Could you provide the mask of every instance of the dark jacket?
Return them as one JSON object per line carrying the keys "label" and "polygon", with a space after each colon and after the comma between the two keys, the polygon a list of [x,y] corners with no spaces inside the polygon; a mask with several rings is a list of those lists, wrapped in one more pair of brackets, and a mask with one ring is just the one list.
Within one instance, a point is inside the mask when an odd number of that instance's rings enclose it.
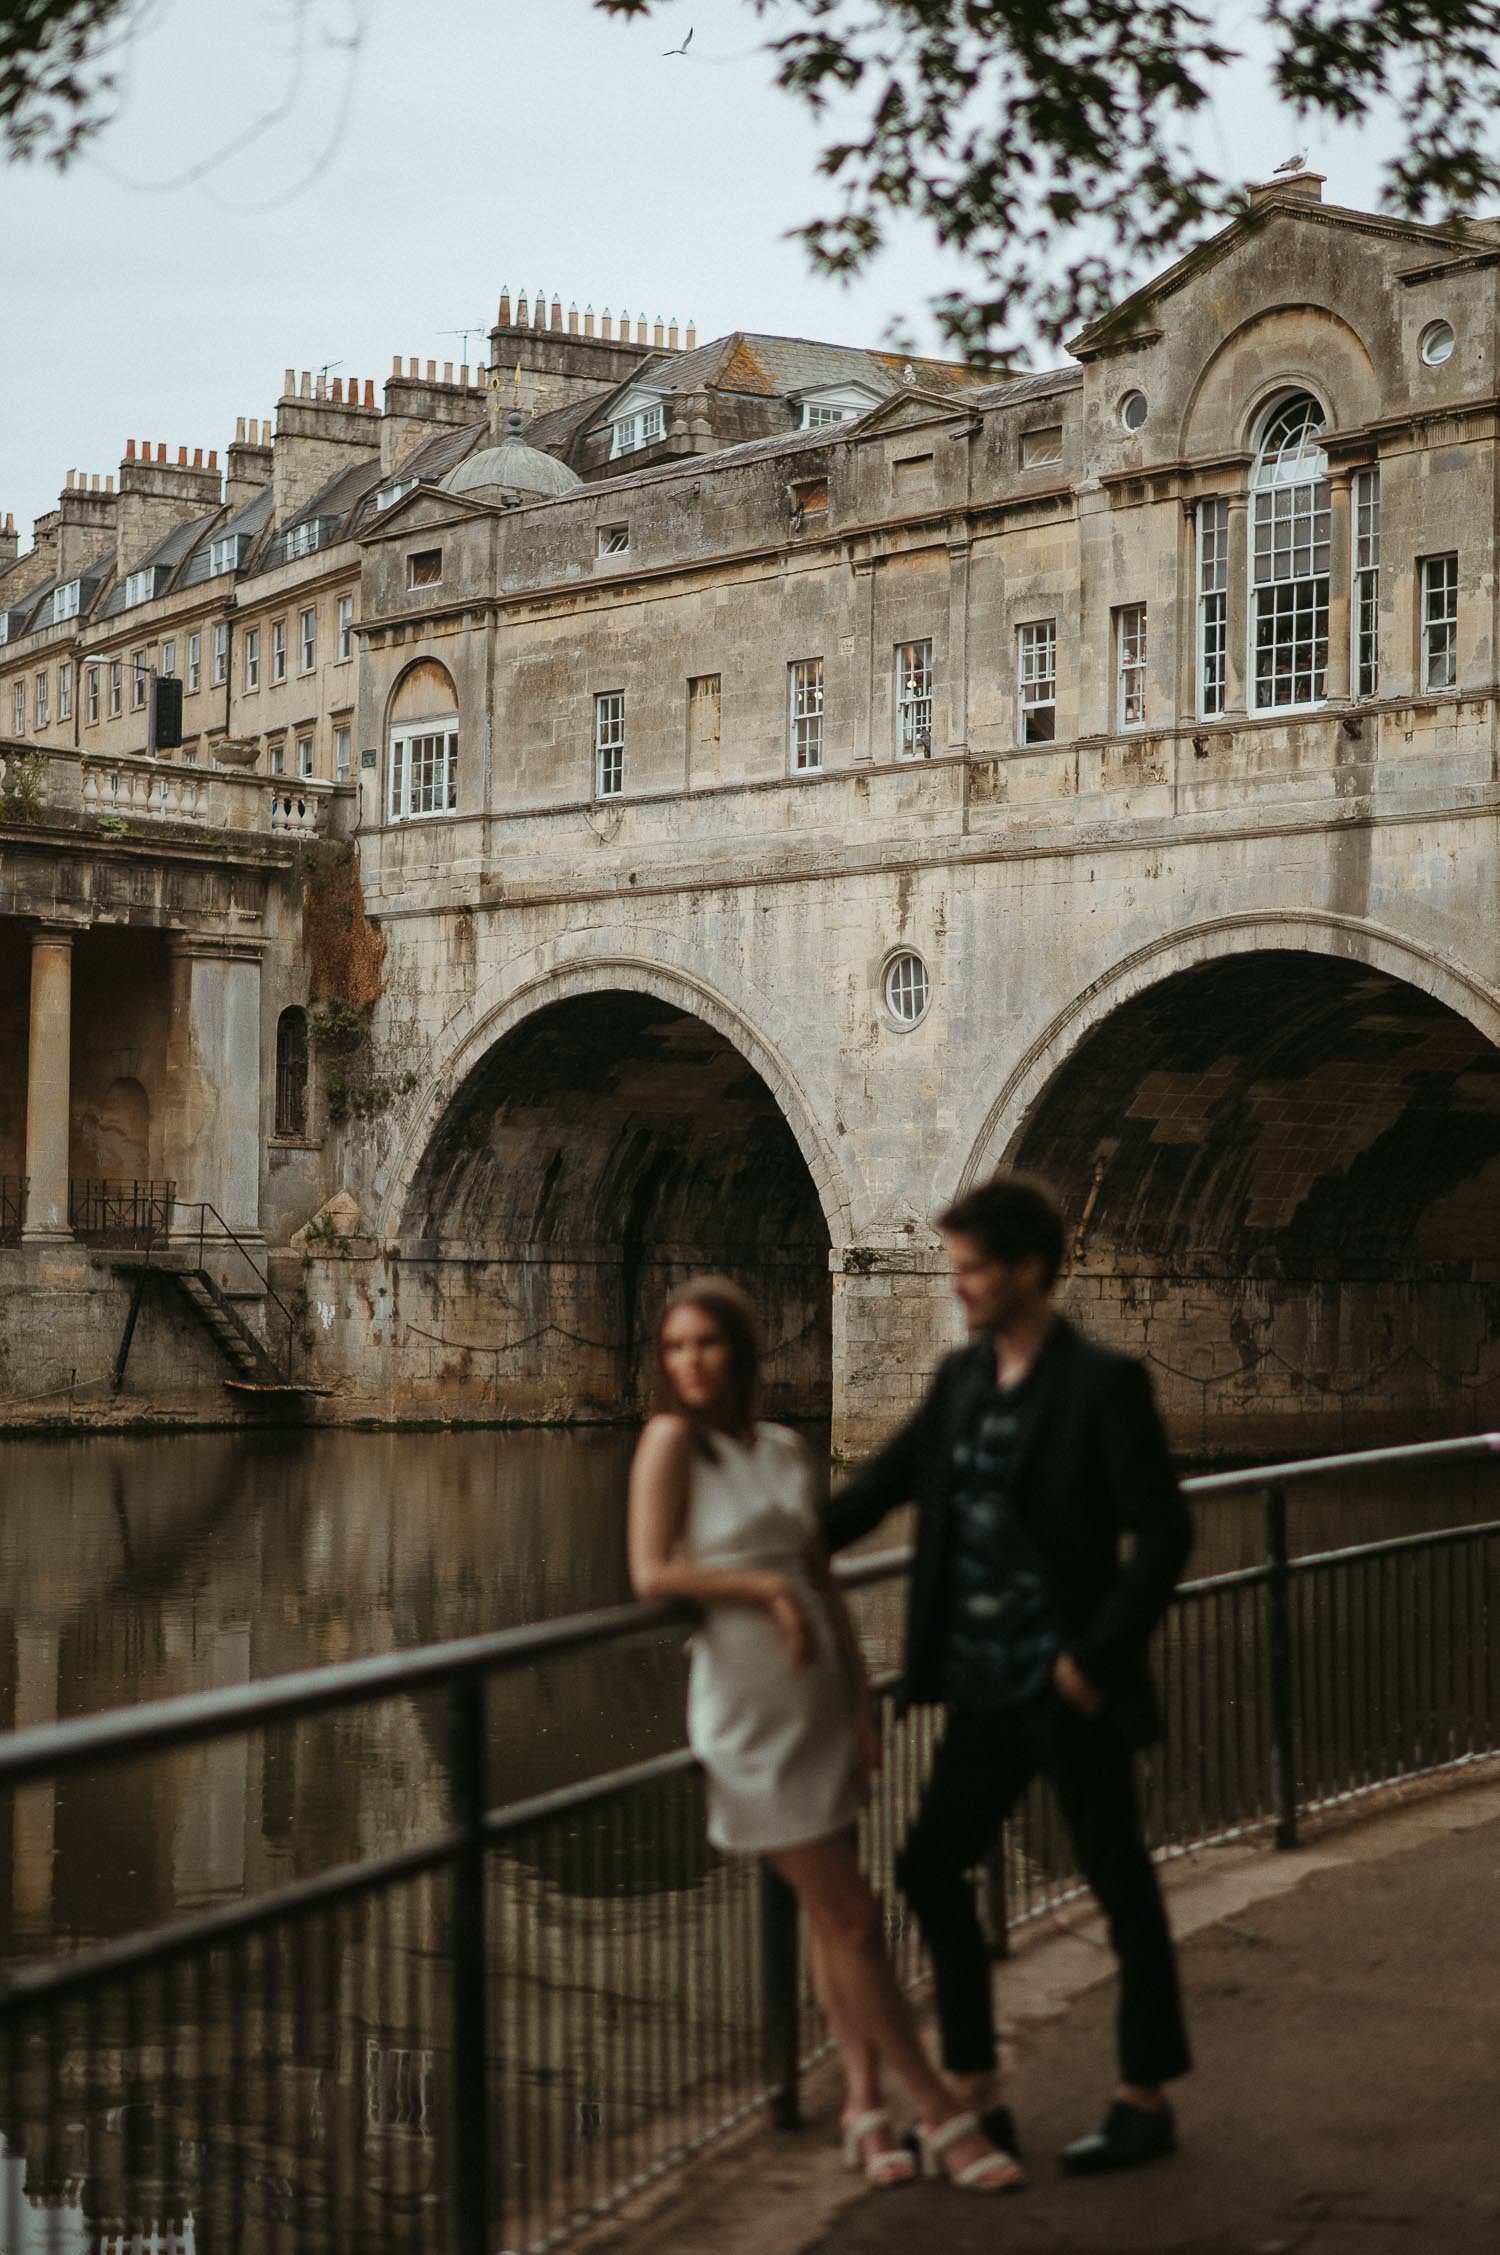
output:
{"label": "dark jacket", "polygon": [[[1083,1673],[1105,1694],[1110,1715],[1131,1744],[1146,1745],[1160,1735],[1160,1714],[1147,1662],[1147,1639],[1164,1612],[1192,1544],[1189,1518],[1175,1478],[1146,1372],[1139,1363],[1085,1339],[1060,1317],[1038,1360],[1024,1415],[1014,1476],[1015,1503],[1038,1556],[1061,1639]],[[826,1504],[823,1524],[834,1551],[873,1531],[893,1508],[914,1500],[918,1508],[915,1559],[909,1589],[904,1662],[906,1703],[938,1700],[953,1444],[994,1370],[994,1346],[986,1340],[945,1357],[916,1415]],[[1120,1557],[1125,1535],[1134,1537],[1128,1559]]]}

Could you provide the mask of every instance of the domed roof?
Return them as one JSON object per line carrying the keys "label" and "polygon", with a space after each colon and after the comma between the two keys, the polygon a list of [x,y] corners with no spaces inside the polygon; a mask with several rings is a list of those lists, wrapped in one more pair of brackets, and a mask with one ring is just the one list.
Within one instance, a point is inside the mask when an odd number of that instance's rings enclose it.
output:
{"label": "domed roof", "polygon": [[505,440],[499,445],[482,449],[464,459],[440,481],[443,488],[456,493],[476,493],[492,488],[543,497],[559,496],[580,487],[582,480],[560,460],[526,444],[521,436],[524,418],[517,408],[509,413]]}

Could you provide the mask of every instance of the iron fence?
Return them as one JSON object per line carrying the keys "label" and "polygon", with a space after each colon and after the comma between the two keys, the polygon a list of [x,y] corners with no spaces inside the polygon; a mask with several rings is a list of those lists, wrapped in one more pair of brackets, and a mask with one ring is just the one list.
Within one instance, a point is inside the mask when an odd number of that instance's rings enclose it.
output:
{"label": "iron fence", "polygon": [[119,1247],[148,1247],[168,1234],[175,1195],[174,1181],[123,1181],[77,1178],[69,1180],[68,1199],[69,1226],[78,1240]]}
{"label": "iron fence", "polygon": [[[796,2119],[799,2075],[825,2040],[807,1994],[788,1897],[747,1860],[723,1860],[705,1845],[700,1778],[683,1749],[507,1805],[492,1805],[493,1724],[517,1686],[602,1647],[623,1667],[634,1644],[678,1620],[665,1608],[628,1607],[12,1734],[0,1743],[0,1797],[57,1796],[98,1764],[163,1766],[186,1750],[247,1733],[338,1753],[351,1718],[394,1706],[419,1719],[444,1777],[444,1816],[417,1838],[174,1922],[12,1967],[0,1983],[0,2248],[162,2247],[187,2255],[557,2247],[768,2102],[783,2123]],[[1302,1557],[1286,1556],[1286,1488],[1334,1470],[1494,1456],[1500,1436],[1189,1482],[1198,1493],[1267,1488],[1263,1562],[1183,1586],[1165,1625],[1159,1656],[1169,1734],[1145,1766],[1150,1835],[1163,1856],[1233,1837],[1295,1840],[1299,1822],[1393,1779],[1454,1769],[1500,1748],[1493,1628],[1500,1608],[1500,1521]],[[893,1856],[932,1750],[934,1716],[884,1705],[885,1764],[865,1823],[865,1853],[887,1900],[890,1941],[904,1978],[920,1975],[917,1940],[890,1885]],[[980,1882],[995,1936],[1080,1891],[1066,1842],[1044,1795],[1032,1794]],[[868,1641],[888,1656],[908,1553],[893,1550],[843,1568]]]}
{"label": "iron fence", "polygon": [[0,1243],[18,1242],[24,1222],[27,1178],[10,1175],[0,1175]]}

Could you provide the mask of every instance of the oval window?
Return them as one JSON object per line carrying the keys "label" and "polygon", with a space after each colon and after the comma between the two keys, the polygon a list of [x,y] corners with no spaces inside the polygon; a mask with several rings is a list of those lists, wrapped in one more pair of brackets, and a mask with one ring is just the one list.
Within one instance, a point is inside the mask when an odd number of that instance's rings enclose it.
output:
{"label": "oval window", "polygon": [[1420,345],[1421,356],[1424,363],[1430,366],[1437,366],[1446,362],[1452,355],[1455,344],[1454,330],[1447,321],[1438,321],[1429,325],[1422,334]]}
{"label": "oval window", "polygon": [[1121,402],[1119,412],[1122,425],[1129,432],[1136,432],[1144,426],[1148,415],[1148,403],[1144,394],[1138,390],[1132,390],[1126,394]]}
{"label": "oval window", "polygon": [[911,950],[903,950],[894,955],[887,964],[883,981],[884,1000],[891,1016],[902,1028],[914,1026],[924,1015],[930,998],[930,983],[927,968],[921,957]]}

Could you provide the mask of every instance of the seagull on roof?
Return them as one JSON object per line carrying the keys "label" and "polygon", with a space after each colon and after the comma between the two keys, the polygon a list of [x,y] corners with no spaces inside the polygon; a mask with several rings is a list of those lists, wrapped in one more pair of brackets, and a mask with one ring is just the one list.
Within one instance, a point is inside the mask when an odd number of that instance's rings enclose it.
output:
{"label": "seagull on roof", "polygon": [[686,55],[693,39],[695,27],[690,27],[686,37],[679,47],[664,52],[663,59],[673,56]]}
{"label": "seagull on roof", "polygon": [[1306,161],[1305,153],[1300,153],[1292,156],[1274,168],[1275,174],[1285,174],[1296,173],[1304,168]]}

